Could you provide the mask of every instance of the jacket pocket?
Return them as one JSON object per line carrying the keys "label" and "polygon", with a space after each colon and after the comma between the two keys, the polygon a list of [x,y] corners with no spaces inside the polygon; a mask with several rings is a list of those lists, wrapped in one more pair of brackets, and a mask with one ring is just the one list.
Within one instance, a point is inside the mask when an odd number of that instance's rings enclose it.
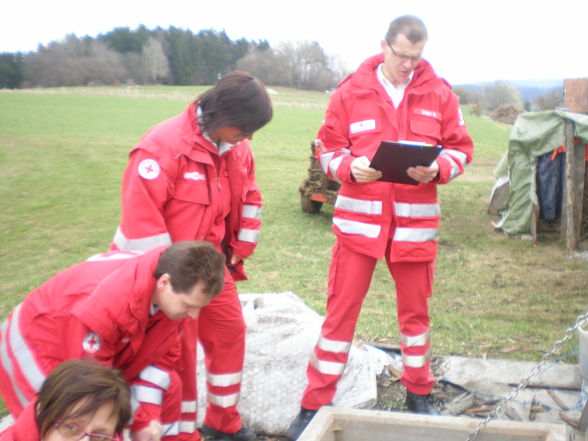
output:
{"label": "jacket pocket", "polygon": [[441,122],[435,118],[419,115],[412,115],[409,123],[410,125],[410,130],[417,139],[416,140],[428,143],[434,145],[440,144],[441,134]]}
{"label": "jacket pocket", "polygon": [[205,180],[196,181],[186,179],[175,183],[173,198],[179,201],[194,203],[205,205],[210,205],[210,200],[208,187]]}

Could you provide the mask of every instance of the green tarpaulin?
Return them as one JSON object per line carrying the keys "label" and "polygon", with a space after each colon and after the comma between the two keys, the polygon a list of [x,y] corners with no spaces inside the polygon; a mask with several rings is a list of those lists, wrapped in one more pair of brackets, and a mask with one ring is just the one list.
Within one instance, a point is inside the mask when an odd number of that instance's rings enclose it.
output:
{"label": "green tarpaulin", "polygon": [[519,115],[513,126],[507,151],[494,172],[497,179],[493,192],[493,196],[499,193],[499,187],[508,188],[508,195],[505,202],[498,209],[501,219],[495,226],[508,234],[522,234],[531,232],[531,221],[533,206],[538,206],[536,182],[536,169],[538,157],[564,145],[566,122],[571,120],[574,124],[574,135],[584,143],[588,143],[588,115],[560,110],[524,113]]}

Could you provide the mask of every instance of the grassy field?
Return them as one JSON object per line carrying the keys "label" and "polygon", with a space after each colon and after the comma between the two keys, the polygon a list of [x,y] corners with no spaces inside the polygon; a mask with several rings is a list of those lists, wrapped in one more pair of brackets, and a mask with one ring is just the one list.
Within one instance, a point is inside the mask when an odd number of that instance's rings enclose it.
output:
{"label": "grassy field", "polygon": [[[106,250],[118,223],[120,181],[129,150],[149,127],[180,112],[204,88],[186,87],[149,87],[0,91],[0,224],[3,247],[0,252],[0,320],[32,289],[57,272],[93,254]],[[475,116],[465,108],[466,119],[476,145],[475,160],[464,176],[440,190],[443,215],[434,297],[430,300],[434,330],[432,353],[522,359],[539,359],[588,306],[588,262],[568,256],[557,241],[541,238],[536,248],[528,241],[507,237],[494,231],[489,223],[494,219],[486,213],[488,196],[494,181],[492,172],[508,143],[509,128]],[[304,214],[300,209],[298,186],[307,175],[309,147],[322,120],[328,100],[327,94],[278,89],[274,90],[275,118],[255,136],[253,141],[258,179],[265,201],[261,243],[248,264],[249,281],[239,284],[240,292],[294,292],[319,313],[324,313],[327,270],[334,238],[330,226],[333,207],[325,205],[319,215]],[[379,264],[358,326],[357,337],[366,341],[397,340],[393,283],[383,262]],[[574,341],[564,351],[574,361]]]}

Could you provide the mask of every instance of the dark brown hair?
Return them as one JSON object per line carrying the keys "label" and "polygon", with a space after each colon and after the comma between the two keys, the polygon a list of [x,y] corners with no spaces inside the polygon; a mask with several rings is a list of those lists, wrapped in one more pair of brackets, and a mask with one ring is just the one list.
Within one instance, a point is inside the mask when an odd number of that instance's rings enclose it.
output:
{"label": "dark brown hair", "polygon": [[195,101],[199,103],[202,113],[200,122],[203,129],[210,135],[220,128],[229,127],[236,127],[242,130],[241,135],[246,136],[253,133],[265,125],[272,119],[273,113],[271,100],[262,82],[248,73],[236,70],[225,75],[218,81],[214,87],[205,92]]}
{"label": "dark brown hair", "polygon": [[113,415],[117,416],[116,433],[120,434],[131,416],[130,394],[128,385],[118,370],[113,368],[101,365],[91,360],[69,360],[60,364],[48,375],[38,393],[35,408],[36,422],[41,438],[59,421],[95,413],[100,406],[111,402],[113,406]]}
{"label": "dark brown hair", "polygon": [[220,292],[224,284],[225,264],[225,258],[211,243],[202,241],[181,241],[171,244],[162,254],[153,275],[158,279],[165,273],[170,274],[170,280],[173,291],[177,293],[190,291],[198,282],[203,281],[205,292],[214,297]]}
{"label": "dark brown hair", "polygon": [[385,39],[389,44],[393,44],[398,34],[403,34],[412,44],[427,40],[428,36],[427,30],[422,20],[415,16],[411,15],[405,15],[395,18],[390,24]]}

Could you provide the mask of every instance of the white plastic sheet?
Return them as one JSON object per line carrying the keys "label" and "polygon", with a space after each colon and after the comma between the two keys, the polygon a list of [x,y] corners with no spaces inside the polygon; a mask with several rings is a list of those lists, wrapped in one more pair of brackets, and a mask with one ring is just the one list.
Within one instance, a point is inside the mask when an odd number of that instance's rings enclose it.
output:
{"label": "white plastic sheet", "polygon": [[[240,295],[247,327],[246,340],[246,351],[239,409],[245,425],[258,433],[277,435],[283,434],[300,409],[300,400],[306,385],[306,369],[310,355],[318,338],[323,317],[305,305],[292,291],[274,294],[244,294]],[[376,377],[386,365],[391,364],[397,369],[401,369],[400,357],[394,357],[371,346],[354,344],[351,349],[349,361],[332,404],[341,407],[374,407],[377,397],[377,384]],[[199,414],[198,423],[201,424],[205,409],[205,371],[202,352],[199,347],[199,372],[198,377],[199,399]]]}

